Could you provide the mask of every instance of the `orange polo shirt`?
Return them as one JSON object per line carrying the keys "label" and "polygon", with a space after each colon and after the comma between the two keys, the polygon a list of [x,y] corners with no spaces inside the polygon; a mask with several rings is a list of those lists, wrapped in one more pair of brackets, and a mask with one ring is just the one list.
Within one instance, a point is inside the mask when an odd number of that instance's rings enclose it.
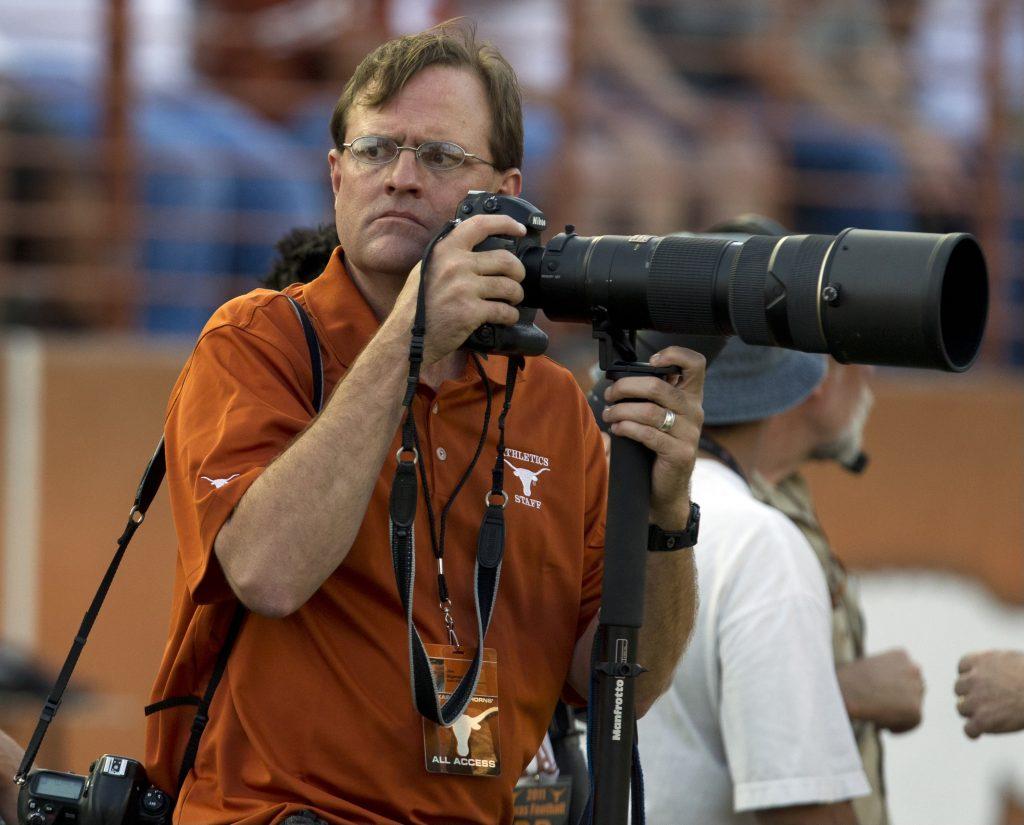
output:
{"label": "orange polo shirt", "polygon": [[[512,787],[537,749],[567,677],[574,645],[598,609],[604,537],[606,467],[599,432],[569,371],[542,357],[529,359],[518,380],[506,428],[506,456],[523,477],[506,466],[506,551],[487,646],[497,650],[501,776],[491,778],[427,773],[421,719],[411,703],[407,627],[394,580],[388,536],[388,498],[399,440],[396,432],[358,535],[343,562],[300,610],[282,619],[248,615],[215,697],[199,754],[179,797],[175,823],[270,823],[307,808],[331,823],[386,825],[512,822]],[[225,304],[207,324],[172,393],[166,422],[167,478],[179,549],[169,638],[152,699],[202,693],[235,602],[213,552],[214,539],[249,486],[312,418],[310,357],[297,317],[282,294],[259,289]],[[486,389],[471,363],[462,379],[445,382],[436,393],[421,383],[413,405],[435,510],[439,514],[472,457],[483,422]],[[494,397],[486,448],[448,516],[445,568],[462,643],[476,646],[473,577],[476,541],[497,446],[497,417],[503,398],[507,359],[493,355],[484,364]],[[380,325],[346,272],[339,249],[316,281],[285,290],[306,308],[317,330],[324,358],[326,398]],[[195,709],[186,706],[155,713],[147,724],[147,764],[154,782],[172,790]],[[425,643],[445,643],[422,490],[417,515],[415,620]],[[308,508],[332,507],[310,491]]]}

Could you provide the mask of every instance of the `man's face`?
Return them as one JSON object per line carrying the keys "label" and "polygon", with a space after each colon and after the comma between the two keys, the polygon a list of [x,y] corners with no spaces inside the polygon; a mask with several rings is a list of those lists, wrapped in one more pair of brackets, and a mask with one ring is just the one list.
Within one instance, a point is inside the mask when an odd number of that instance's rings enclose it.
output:
{"label": "man's face", "polygon": [[869,382],[875,368],[862,365],[846,365],[830,360],[828,373],[821,386],[821,390],[814,416],[814,423],[818,439],[812,455],[818,459],[845,462],[853,460],[861,451],[863,436],[874,398]]}
{"label": "man's face", "polygon": [[[330,161],[337,229],[349,268],[356,277],[389,278],[401,284],[422,255],[427,243],[455,213],[456,207],[471,188],[518,195],[522,183],[518,169],[500,171],[471,158],[455,170],[437,171],[421,167],[412,151],[401,151],[396,159],[385,165],[368,165],[355,160],[350,151],[331,150]],[[414,76],[396,96],[379,108],[355,104],[348,114],[345,143],[367,135],[391,137],[401,145],[414,147],[431,140],[448,140],[487,160],[493,160],[488,139],[491,129],[491,114],[482,81],[467,70],[433,65]]]}

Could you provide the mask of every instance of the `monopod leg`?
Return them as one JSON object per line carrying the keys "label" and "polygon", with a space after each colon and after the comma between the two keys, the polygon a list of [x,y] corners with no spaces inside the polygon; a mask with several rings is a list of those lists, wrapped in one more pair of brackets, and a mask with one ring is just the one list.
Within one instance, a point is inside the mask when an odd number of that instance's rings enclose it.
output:
{"label": "monopod leg", "polygon": [[635,660],[638,632],[643,623],[645,571],[653,453],[632,439],[613,437],[612,442],[604,573],[599,638],[603,641],[596,669],[595,741],[592,746],[594,762],[594,825],[621,825],[627,821],[635,721],[636,717],[634,701],[635,679],[642,669]]}

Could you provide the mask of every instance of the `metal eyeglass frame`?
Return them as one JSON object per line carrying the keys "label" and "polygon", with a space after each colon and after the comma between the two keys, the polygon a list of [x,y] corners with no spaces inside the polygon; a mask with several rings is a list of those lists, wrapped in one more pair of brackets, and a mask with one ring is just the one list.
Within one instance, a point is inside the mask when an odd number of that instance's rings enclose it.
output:
{"label": "metal eyeglass frame", "polygon": [[[496,169],[495,164],[473,153],[469,153],[456,143],[446,140],[440,140],[426,141],[418,146],[406,146],[398,144],[394,139],[378,135],[363,135],[350,142],[342,144],[342,148],[349,150],[355,160],[366,165],[381,166],[386,165],[397,159],[403,150],[413,151],[417,161],[423,167],[432,171],[452,171],[464,165],[466,159],[475,159]],[[371,138],[391,143],[396,147],[394,155],[384,160],[376,161],[360,158],[351,148],[357,142],[367,138]],[[463,157],[457,165],[447,168],[434,166],[425,162],[420,154],[424,147],[432,147],[438,145],[445,145],[454,147],[462,153]]]}

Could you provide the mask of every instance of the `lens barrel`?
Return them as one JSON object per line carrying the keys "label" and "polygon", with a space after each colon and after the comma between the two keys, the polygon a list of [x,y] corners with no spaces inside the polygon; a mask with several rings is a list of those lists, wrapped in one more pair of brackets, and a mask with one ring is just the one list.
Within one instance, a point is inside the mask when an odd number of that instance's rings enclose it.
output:
{"label": "lens barrel", "polygon": [[602,317],[623,330],[647,329],[689,335],[738,335],[748,343],[827,353],[844,362],[965,371],[978,355],[987,317],[988,287],[984,257],[974,237],[964,233],[942,235],[848,229],[836,236],[807,235],[753,236],[683,234],[660,237],[647,235],[582,237],[573,233],[557,235],[526,263],[525,305],[541,308],[551,320],[589,323]]}

